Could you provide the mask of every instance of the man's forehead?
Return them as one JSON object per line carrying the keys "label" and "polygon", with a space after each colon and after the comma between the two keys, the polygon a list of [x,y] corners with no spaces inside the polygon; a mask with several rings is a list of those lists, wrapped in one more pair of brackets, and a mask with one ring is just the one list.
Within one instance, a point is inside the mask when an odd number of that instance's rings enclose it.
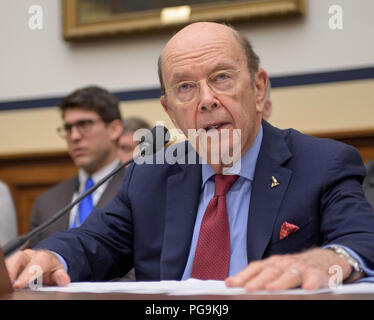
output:
{"label": "man's forehead", "polygon": [[75,107],[73,108],[67,108],[64,112],[63,117],[66,118],[64,119],[73,117],[74,118],[87,118],[100,117],[98,113],[97,112],[90,109],[84,108]]}
{"label": "man's forehead", "polygon": [[170,39],[165,48],[165,52],[176,47],[189,47],[192,45],[206,42],[216,38],[222,39],[226,38],[232,40],[234,35],[234,31],[230,28],[224,25],[216,23],[204,22],[197,22],[199,23],[194,23],[187,26],[181,30]]}
{"label": "man's forehead", "polygon": [[175,67],[186,66],[186,63],[191,62],[196,66],[200,65],[204,66],[209,60],[216,65],[218,57],[227,58],[227,59],[231,58],[235,60],[238,58],[238,50],[241,50],[241,46],[234,35],[234,31],[229,27],[215,23],[195,23],[184,28],[169,41],[162,56],[164,67],[164,71],[170,67]]}

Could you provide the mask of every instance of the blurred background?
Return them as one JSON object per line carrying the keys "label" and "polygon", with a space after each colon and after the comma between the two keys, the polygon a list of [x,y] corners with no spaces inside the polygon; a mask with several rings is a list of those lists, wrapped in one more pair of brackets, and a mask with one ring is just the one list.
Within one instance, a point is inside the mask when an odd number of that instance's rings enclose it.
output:
{"label": "blurred background", "polygon": [[[0,179],[8,183],[17,208],[19,233],[25,233],[31,208],[36,195],[52,185],[77,173],[66,151],[66,143],[57,135],[56,128],[61,125],[61,117],[56,106],[63,97],[77,88],[89,85],[100,85],[120,97],[122,117],[139,116],[153,125],[162,120],[168,128],[173,126],[159,103],[159,86],[157,72],[157,59],[167,41],[185,22],[208,19],[229,22],[250,39],[261,60],[261,65],[269,74],[272,84],[270,98],[274,108],[268,122],[281,128],[291,127],[309,134],[341,140],[358,148],[365,162],[374,159],[374,2],[370,0],[328,0],[198,1],[163,1],[41,0],[1,0],[0,6]],[[171,6],[183,6],[166,10]]]}

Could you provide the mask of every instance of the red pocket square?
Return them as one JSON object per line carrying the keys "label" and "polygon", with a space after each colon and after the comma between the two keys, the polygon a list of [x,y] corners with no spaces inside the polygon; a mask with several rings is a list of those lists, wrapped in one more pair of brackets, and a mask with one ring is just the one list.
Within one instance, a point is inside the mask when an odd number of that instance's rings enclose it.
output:
{"label": "red pocket square", "polygon": [[284,222],[281,227],[280,232],[279,238],[282,239],[299,230],[299,227],[288,222]]}

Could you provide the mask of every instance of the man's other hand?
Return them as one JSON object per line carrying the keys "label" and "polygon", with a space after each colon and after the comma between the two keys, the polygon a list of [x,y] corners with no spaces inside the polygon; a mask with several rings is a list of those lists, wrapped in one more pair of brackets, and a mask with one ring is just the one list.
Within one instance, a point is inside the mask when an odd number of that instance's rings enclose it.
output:
{"label": "man's other hand", "polygon": [[352,269],[348,262],[332,251],[325,249],[312,249],[299,254],[275,255],[263,260],[255,261],[251,263],[243,270],[237,274],[226,279],[226,285],[229,287],[243,287],[248,291],[266,290],[273,291],[284,290],[299,287],[308,290],[313,290],[328,286],[329,276],[330,278],[329,270],[331,266],[336,265],[341,267],[343,280],[349,275]]}
{"label": "man's other hand", "polygon": [[53,285],[64,286],[70,283],[70,278],[69,276],[55,254],[46,250],[32,250],[28,249],[23,251],[18,251],[6,260],[6,266],[12,283],[14,288],[26,288],[33,277],[35,278],[34,265],[38,266],[42,270],[43,284],[48,285]]}

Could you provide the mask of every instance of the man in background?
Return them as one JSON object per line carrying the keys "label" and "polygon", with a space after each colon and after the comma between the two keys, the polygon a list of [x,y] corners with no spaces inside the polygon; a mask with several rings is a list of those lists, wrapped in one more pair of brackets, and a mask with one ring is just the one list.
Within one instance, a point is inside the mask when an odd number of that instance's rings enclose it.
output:
{"label": "man in background", "polygon": [[122,164],[123,163],[131,159],[133,155],[134,150],[138,144],[138,141],[134,141],[134,137],[133,136],[135,132],[140,129],[146,129],[150,130],[151,128],[149,124],[144,120],[140,118],[136,117],[129,118],[123,119],[123,130],[121,135],[118,141],[118,156]]}
{"label": "man in background", "polygon": [[16,211],[12,197],[10,191],[8,187],[4,182],[0,181],[0,246],[2,246],[8,242],[16,237],[18,233],[17,222],[17,218]]}
{"label": "man in background", "polygon": [[[58,128],[58,133],[66,140],[69,154],[78,168],[78,175],[66,180],[46,191],[37,198],[34,204],[29,229],[32,230],[50,218],[62,208],[70,203],[91,186],[96,183],[118,166],[120,162],[117,156],[117,142],[123,128],[117,98],[106,90],[95,86],[91,86],[76,90],[64,99],[59,105],[64,125]],[[39,241],[59,230],[65,230],[81,225],[84,220],[94,207],[103,208],[115,195],[124,176],[124,169],[97,189],[92,195],[87,197],[69,213],[53,224],[38,237],[32,239],[28,246],[32,247]]]}

